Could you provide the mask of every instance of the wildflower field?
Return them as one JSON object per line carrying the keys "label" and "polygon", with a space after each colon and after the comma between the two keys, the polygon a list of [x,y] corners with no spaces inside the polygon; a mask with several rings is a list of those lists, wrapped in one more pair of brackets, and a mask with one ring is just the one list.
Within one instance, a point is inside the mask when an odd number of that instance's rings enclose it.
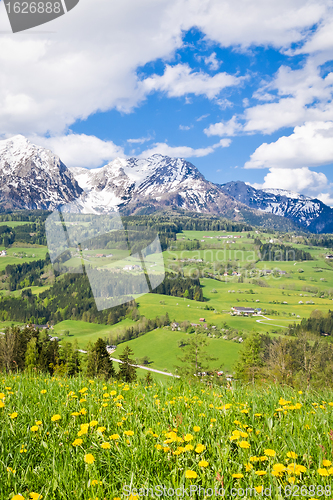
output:
{"label": "wildflower field", "polygon": [[313,499],[332,498],[330,489],[333,476],[333,394],[295,391],[278,387],[238,389],[208,388],[200,385],[172,381],[170,385],[154,384],[146,387],[143,383],[128,385],[114,381],[108,383],[98,380],[45,378],[20,375],[0,378],[0,449],[0,500],[39,499],[104,499],[111,500],[132,498],[167,498],[183,496],[187,498],[232,498],[268,498],[263,494],[270,487],[270,498],[282,499],[293,497]]}

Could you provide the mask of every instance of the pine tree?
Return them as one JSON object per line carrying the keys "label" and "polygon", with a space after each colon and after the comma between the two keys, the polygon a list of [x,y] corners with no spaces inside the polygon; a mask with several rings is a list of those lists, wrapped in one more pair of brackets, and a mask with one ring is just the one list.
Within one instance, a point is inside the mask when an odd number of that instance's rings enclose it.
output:
{"label": "pine tree", "polygon": [[178,372],[182,375],[188,377],[196,376],[200,376],[204,372],[208,372],[210,369],[210,362],[215,360],[218,358],[211,357],[207,352],[205,348],[210,344],[205,334],[194,334],[191,338],[185,345],[183,348],[184,352],[185,353],[183,357],[178,357],[181,362],[183,363],[182,366],[176,366]]}
{"label": "pine tree", "polygon": [[125,382],[128,383],[135,381],[137,377],[136,371],[135,363],[134,359],[129,358],[134,355],[134,352],[127,346],[124,351],[119,357],[122,362],[121,364],[120,362],[118,377]]}
{"label": "pine tree", "polygon": [[115,372],[112,361],[106,349],[106,344],[103,339],[99,338],[93,346],[89,346],[88,353],[87,376],[92,378],[100,376],[105,378],[106,380],[110,378],[115,376]]}
{"label": "pine tree", "polygon": [[33,373],[34,369],[36,372],[38,361],[38,354],[37,341],[36,337],[33,337],[28,343],[26,352],[25,357],[25,364],[26,368],[29,373]]}
{"label": "pine tree", "polygon": [[243,347],[239,360],[236,365],[235,369],[237,378],[245,382],[252,382],[253,385],[255,381],[260,375],[264,364],[264,358],[265,348],[268,344],[268,340],[265,335],[263,335],[257,332],[252,332],[250,336],[245,340],[242,347]]}

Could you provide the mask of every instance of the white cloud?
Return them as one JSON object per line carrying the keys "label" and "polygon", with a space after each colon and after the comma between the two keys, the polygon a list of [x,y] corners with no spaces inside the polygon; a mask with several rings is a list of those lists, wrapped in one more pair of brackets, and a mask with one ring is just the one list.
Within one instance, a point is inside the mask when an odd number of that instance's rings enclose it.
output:
{"label": "white cloud", "polygon": [[193,125],[189,126],[179,125],[179,129],[183,131],[187,131],[191,129],[192,127],[193,129]]}
{"label": "white cloud", "polygon": [[257,0],[253,1],[243,0],[213,0],[209,2],[204,0],[197,0],[186,5],[182,5],[182,16],[187,15],[190,23],[198,27],[212,39],[217,41],[223,46],[239,46],[246,49],[252,45],[272,45],[278,48],[289,47],[291,43],[299,42],[305,39],[308,34],[307,29],[318,23],[327,16],[327,12],[330,5],[329,0],[307,0],[281,0],[277,2],[273,0]]}
{"label": "white cloud", "polygon": [[182,34],[194,26],[203,31],[207,39],[227,47],[232,46],[244,49],[253,45],[272,45],[279,48],[305,40],[308,35],[308,28],[328,17],[329,0],[279,0],[252,0],[161,0],[124,0],[120,3],[107,0],[94,0],[94,2],[81,1],[71,12],[49,23],[44,33],[40,28],[20,34],[3,34],[11,28],[5,12],[4,1],[0,3],[0,133],[44,134],[48,132],[59,135],[78,119],[85,119],[94,112],[115,109],[128,113],[141,103],[149,91],[164,91],[168,97],[187,94],[205,95],[210,99],[218,95],[222,88],[239,83],[240,79],[222,72],[211,77],[202,72],[195,72],[185,65],[167,66],[165,73],[145,82],[140,82],[136,73],[138,68],[158,59],[169,60],[182,44]]}
{"label": "white cloud", "polygon": [[332,207],[333,205],[333,192],[329,193],[328,192],[326,193],[321,193],[316,197],[320,200],[327,205]]}
{"label": "white cloud", "polygon": [[211,146],[204,148],[197,148],[197,149],[186,146],[180,146],[176,147],[170,146],[166,143],[157,143],[153,145],[153,147],[141,153],[140,157],[148,157],[154,154],[160,154],[171,157],[180,157],[184,158],[201,157],[206,156],[214,152],[217,148],[224,147],[228,147],[232,141],[229,139],[221,139],[219,142]]}
{"label": "white cloud", "polygon": [[197,122],[201,121],[211,115],[209,114],[205,114],[201,116],[196,119]]}
{"label": "white cloud", "polygon": [[296,126],[292,135],[280,137],[276,142],[261,144],[251,156],[251,158],[245,165],[245,169],[258,168],[292,169],[304,167],[318,166],[333,163],[333,120],[326,122],[308,122],[301,126]]}
{"label": "white cloud", "polygon": [[210,56],[206,57],[204,57],[204,61],[205,63],[209,68],[210,69],[214,71],[218,70],[218,69],[222,62],[218,60],[215,52],[213,52]]}
{"label": "white cloud", "polygon": [[188,64],[178,64],[174,66],[167,65],[163,75],[152,75],[141,82],[143,93],[146,94],[156,91],[165,92],[168,97],[179,97],[187,94],[204,95],[209,99],[213,99],[220,93],[223,88],[238,85],[242,79],[228,74],[224,72],[211,76],[201,71],[193,71]]}
{"label": "white cloud", "polygon": [[37,136],[28,137],[32,143],[40,145],[49,149],[60,157],[67,167],[76,167],[95,168],[107,163],[117,157],[125,157],[122,147],[117,146],[111,141],[104,141],[94,136],[88,136],[84,134],[70,134],[65,136],[57,136],[48,138]]}
{"label": "white cloud", "polygon": [[316,58],[310,57],[301,69],[293,70],[289,67],[281,66],[272,81],[256,91],[253,96],[261,100],[274,100],[279,102],[268,102],[246,109],[244,115],[246,122],[243,131],[252,132],[258,131],[269,134],[283,127],[293,127],[306,121],[333,120],[333,107],[332,103],[333,93],[333,73],[329,73],[324,79],[320,74],[320,65]]}
{"label": "white cloud", "polygon": [[286,173],[286,169],[271,168],[269,173],[265,176],[262,188],[276,188],[283,189],[309,195],[309,196],[314,197],[329,187],[327,177],[322,172],[314,172],[305,167],[301,168],[289,169]]}
{"label": "white cloud", "polygon": [[242,125],[237,121],[237,117],[233,116],[229,121],[223,122],[223,121],[210,125],[209,127],[204,129],[204,133],[208,136],[216,135],[219,136],[233,136],[242,129]]}
{"label": "white cloud", "polygon": [[133,144],[142,144],[151,140],[153,138],[149,136],[146,137],[137,138],[127,139],[127,141],[128,143]]}

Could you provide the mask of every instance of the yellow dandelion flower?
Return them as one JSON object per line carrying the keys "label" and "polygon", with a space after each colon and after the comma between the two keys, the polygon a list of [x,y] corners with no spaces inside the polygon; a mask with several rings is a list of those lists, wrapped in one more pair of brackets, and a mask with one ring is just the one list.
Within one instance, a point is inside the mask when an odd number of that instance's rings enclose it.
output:
{"label": "yellow dandelion flower", "polygon": [[98,421],[94,420],[90,422],[89,425],[91,427],[95,427],[98,423]]}
{"label": "yellow dandelion flower", "polygon": [[42,391],[41,389],[41,394],[46,394],[47,391],[44,389]]}
{"label": "yellow dandelion flower", "polygon": [[42,421],[38,420],[35,421],[36,425],[40,426],[41,424],[42,426]]}
{"label": "yellow dandelion flower", "polygon": [[17,471],[11,468],[12,467],[8,467],[6,468],[7,472],[11,472],[13,474],[17,473],[15,472]]}
{"label": "yellow dandelion flower", "polygon": [[325,468],[319,468],[317,471],[320,476],[329,476],[329,473],[327,469]]}
{"label": "yellow dandelion flower", "polygon": [[83,441],[82,439],[75,439],[72,444],[74,446],[78,446],[82,445]]}
{"label": "yellow dandelion flower", "polygon": [[41,494],[33,492],[30,492],[30,498],[33,500],[41,500],[43,498]]}
{"label": "yellow dandelion flower", "polygon": [[130,430],[126,430],[128,431],[124,431],[124,435],[128,436],[132,436],[134,435],[134,431]]}
{"label": "yellow dandelion flower", "polygon": [[51,419],[52,422],[56,422],[60,420],[61,419],[61,415],[57,414],[56,414],[52,416]]}
{"label": "yellow dandelion flower", "polygon": [[262,476],[268,473],[265,471],[259,470],[261,471],[255,471],[255,474],[259,476]]}
{"label": "yellow dandelion flower", "polygon": [[86,454],[84,457],[84,461],[88,464],[93,464],[95,460],[94,456],[91,454]]}
{"label": "yellow dandelion flower", "polygon": [[14,495],[11,500],[24,500],[24,499],[23,495],[19,494],[15,495]]}
{"label": "yellow dandelion flower", "polygon": [[203,452],[206,448],[206,446],[202,444],[197,444],[196,449],[195,447],[195,452],[199,454]]}
{"label": "yellow dandelion flower", "polygon": [[192,451],[194,448],[194,446],[190,444],[186,444],[188,445],[185,445],[185,451]]}
{"label": "yellow dandelion flower", "polygon": [[328,467],[333,463],[329,460],[325,460],[325,458],[322,462],[322,463],[324,467]]}
{"label": "yellow dandelion flower", "polygon": [[114,440],[118,440],[120,438],[119,434],[112,434],[110,437],[110,439]]}
{"label": "yellow dandelion flower", "polygon": [[249,463],[247,463],[246,465],[245,463],[245,468],[246,472],[248,472],[253,469],[253,465]]}
{"label": "yellow dandelion flower", "polygon": [[209,464],[210,463],[204,460],[200,460],[202,461],[199,461],[198,465],[201,467],[205,467],[204,468],[208,466]]}
{"label": "yellow dandelion flower", "polygon": [[265,449],[264,451],[265,455],[269,456],[270,457],[274,457],[276,456],[276,452],[272,449]]}
{"label": "yellow dandelion flower", "polygon": [[12,419],[13,419],[17,418],[18,414],[17,412],[14,412],[12,413],[8,416]]}
{"label": "yellow dandelion flower", "polygon": [[261,485],[257,486],[256,485],[255,490],[258,492],[256,493],[261,493],[263,489],[263,486]]}
{"label": "yellow dandelion flower", "polygon": [[105,442],[101,444],[101,448],[104,449],[110,449],[111,447],[110,443],[109,442]]}
{"label": "yellow dandelion flower", "polygon": [[31,427],[30,430],[32,432],[37,432],[38,431],[38,427],[39,426],[35,425]]}
{"label": "yellow dandelion flower", "polygon": [[193,435],[191,434],[186,434],[184,437],[184,441],[188,442],[192,440],[193,440]]}
{"label": "yellow dandelion flower", "polygon": [[191,470],[187,470],[185,473],[185,478],[192,479],[194,479],[198,477],[197,473],[196,472]]}
{"label": "yellow dandelion flower", "polygon": [[292,452],[288,452],[287,455],[288,458],[297,459],[298,456],[295,452],[291,451]]}
{"label": "yellow dandelion flower", "polygon": [[231,475],[233,476],[231,477],[238,479],[242,478],[245,476],[241,473],[236,473]]}
{"label": "yellow dandelion flower", "polygon": [[101,426],[97,428],[97,431],[101,433],[103,433],[106,429],[106,427]]}
{"label": "yellow dandelion flower", "polygon": [[194,426],[193,429],[194,432],[199,432],[201,428],[198,426]]}
{"label": "yellow dandelion flower", "polygon": [[241,448],[246,449],[250,448],[250,443],[246,441],[242,441],[238,443]]}

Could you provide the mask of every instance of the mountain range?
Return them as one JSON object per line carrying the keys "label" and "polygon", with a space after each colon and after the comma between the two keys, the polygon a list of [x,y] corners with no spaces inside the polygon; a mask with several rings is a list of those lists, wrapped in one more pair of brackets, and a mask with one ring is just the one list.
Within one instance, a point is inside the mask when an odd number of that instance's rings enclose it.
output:
{"label": "mountain range", "polygon": [[85,168],[67,168],[58,156],[43,147],[34,145],[23,136],[19,135],[0,142],[0,211],[6,211],[24,209],[41,209],[52,210],[62,207],[63,210],[87,213],[104,213],[119,211],[124,214],[148,214],[160,210],[184,211],[210,214],[278,229],[301,229],[315,233],[333,232],[333,210],[322,202],[296,193],[275,189],[256,189],[240,181],[219,185],[206,180],[194,165],[182,158],[171,158],[157,153],[146,159],[136,158],[117,158],[100,168],[90,170]]}

